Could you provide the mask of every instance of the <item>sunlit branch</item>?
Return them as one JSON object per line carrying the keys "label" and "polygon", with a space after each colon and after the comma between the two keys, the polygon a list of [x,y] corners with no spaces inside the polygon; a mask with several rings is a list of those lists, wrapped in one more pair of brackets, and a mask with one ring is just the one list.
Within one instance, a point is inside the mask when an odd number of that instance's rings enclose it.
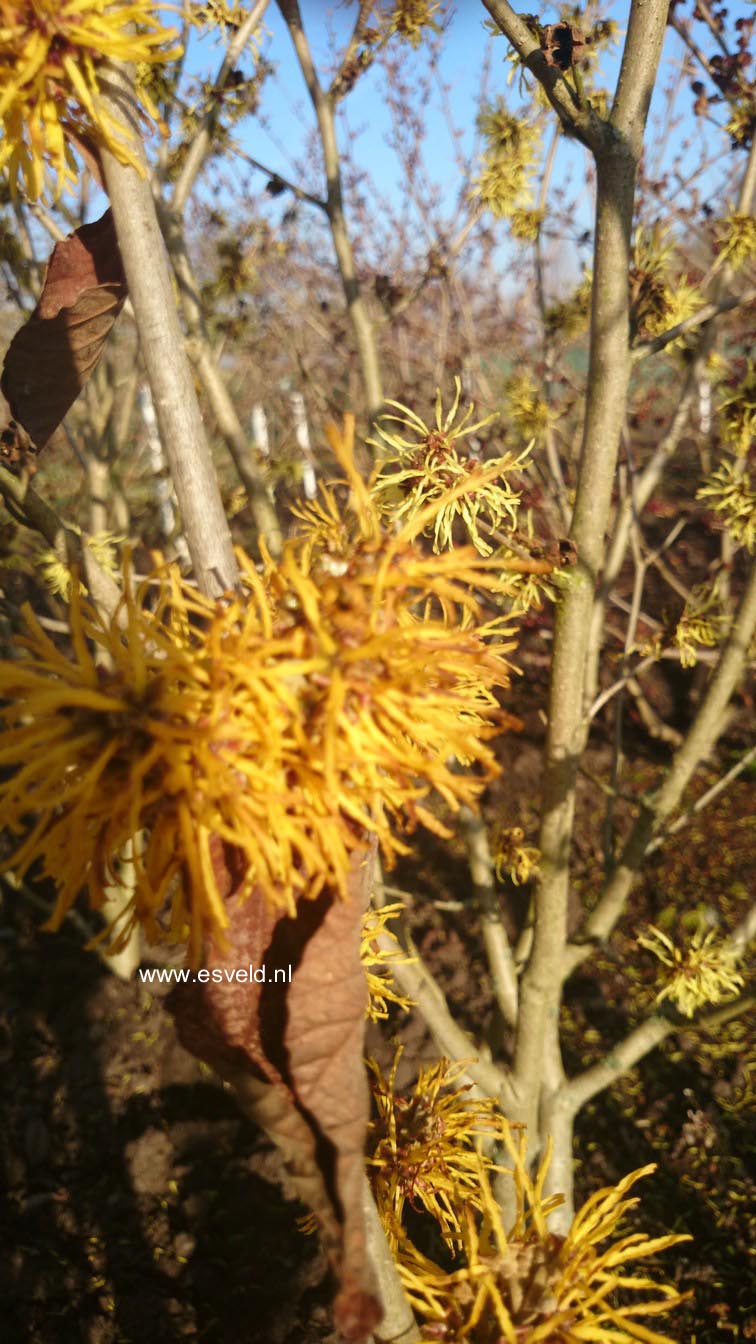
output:
{"label": "sunlit branch", "polygon": [[258,0],[230,39],[226,52],[208,97],[207,107],[198,127],[193,133],[187,154],[173,190],[171,201],[172,209],[179,214],[183,212],[193,185],[205,159],[212,146],[213,132],[217,113],[216,100],[223,92],[229,75],[234,69],[250,39],[258,27],[270,0]]}
{"label": "sunlit branch", "polygon": [[563,127],[596,152],[604,137],[605,126],[589,106],[580,106],[575,91],[560,71],[547,64],[546,58],[538,42],[522,17],[504,0],[482,0],[483,4],[509,41],[524,65],[540,82]]}
{"label": "sunlit branch", "polygon": [[357,52],[374,9],[373,0],[360,0],[358,13],[355,20],[354,27],[328,91],[330,97],[337,98],[342,81],[350,69],[351,63]]}
{"label": "sunlit branch", "polygon": [[[392,964],[392,973],[402,992],[412,999],[424,1020],[439,1051],[452,1062],[464,1062],[466,1072],[478,1095],[489,1097],[499,1097],[506,1114],[512,1101],[512,1085],[508,1073],[492,1062],[481,1057],[481,1048],[459,1025],[452,1016],[444,994],[437,980],[420,956],[405,926],[401,931],[402,948],[412,957],[410,961],[398,961]],[[379,947],[388,953],[396,952],[396,943],[385,932],[378,937]],[[374,885],[373,903],[378,907],[384,903],[382,883],[379,872]]]}
{"label": "sunlit branch", "polygon": [[310,193],[293,183],[277,170],[271,170],[236,144],[232,144],[231,148],[235,156],[262,173],[273,183],[281,186],[292,193],[297,199],[310,204],[328,214],[327,202]]}
{"label": "sunlit branch", "polygon": [[750,304],[756,299],[756,288],[750,287],[743,294],[727,296],[718,301],[706,304],[689,316],[651,340],[640,343],[634,347],[631,355],[634,364],[661,351],[682,335],[697,328],[722,314]]}
{"label": "sunlit branch", "polygon": [[360,359],[368,414],[372,421],[383,407],[383,390],[380,362],[373,325],[358,282],[354,256],[345,216],[333,99],[322,88],[315,68],[309,43],[305,33],[297,0],[277,0],[290,35],[317,119],[327,186],[327,211],[335,253],[348,313]]}
{"label": "sunlit branch", "polygon": [[[111,64],[106,78],[100,79],[100,96],[107,111],[138,149],[144,176],[103,148],[101,158],[130,296],[134,309],[141,350],[151,389],[163,447],[170,467],[182,517],[182,523],[199,584],[205,593],[217,594],[236,585],[238,574],[229,528],[202,419],[173,294],[171,277],[141,144],[135,136],[138,123],[131,81],[124,70]],[[125,118],[124,107],[131,109],[131,125]]]}
{"label": "sunlit branch", "polygon": [[593,911],[588,915],[577,938],[567,950],[563,967],[565,974],[570,974],[589,954],[591,945],[608,937],[621,914],[652,840],[678,805],[695,770],[713,747],[720,734],[730,699],[743,671],[749,646],[756,626],[756,564],[753,565],[737,616],[696,717],[663,782],[654,794],[644,799],[641,811],[631,830],[617,865]]}
{"label": "sunlit branch", "polygon": [[480,911],[483,940],[496,999],[505,1022],[513,1027],[517,1018],[517,976],[511,947],[503,923],[496,890],[493,864],[488,843],[487,829],[482,818],[464,807],[460,811],[460,830],[466,845],[475,898]]}
{"label": "sunlit branch", "polygon": [[541,858],[536,896],[532,951],[520,983],[520,1009],[514,1063],[516,1084],[527,1099],[522,1118],[534,1130],[547,1038],[558,1031],[558,1008],[567,929],[570,847],[574,818],[577,767],[585,732],[583,702],[590,619],[604,548],[630,372],[628,272],[636,177],[646,120],[664,35],[668,5],[662,0],[632,6],[609,130],[596,145],[597,194],[592,311],[585,423],[571,535],[579,559],[556,613],[539,846]]}

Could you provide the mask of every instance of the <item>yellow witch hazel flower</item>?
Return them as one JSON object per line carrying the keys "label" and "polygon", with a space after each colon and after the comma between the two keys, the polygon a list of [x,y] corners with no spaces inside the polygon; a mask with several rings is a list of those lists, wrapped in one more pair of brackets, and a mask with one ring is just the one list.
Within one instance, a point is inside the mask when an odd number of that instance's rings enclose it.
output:
{"label": "yellow witch hazel flower", "polygon": [[543,439],[553,419],[553,413],[544,399],[532,375],[526,370],[521,372],[513,373],[508,379],[505,388],[508,417],[521,438],[530,441],[530,445]]}
{"label": "yellow witch hazel flower", "polygon": [[[124,133],[98,102],[98,66],[105,60],[154,63],[176,59],[180,48],[171,45],[177,34],[163,27],[154,13],[163,6],[143,0],[0,0],[0,169],[6,170],[13,193],[21,177],[28,198],[37,199],[44,191],[47,174],[51,173],[58,196],[76,182],[78,173],[70,141],[93,140],[106,146],[117,158],[138,167],[139,162]],[[147,113],[159,121],[156,109],[143,91],[139,95]]]}
{"label": "yellow witch hazel flower", "polygon": [[[380,470],[370,487],[383,512],[396,520],[411,520],[433,505],[430,521],[436,553],[452,546],[454,521],[460,519],[472,544],[482,556],[492,555],[493,547],[479,534],[480,521],[493,530],[506,520],[515,524],[520,497],[505,477],[523,468],[530,449],[517,456],[510,454],[483,463],[459,451],[459,443],[494,421],[496,413],[470,424],[475,407],[471,403],[457,424],[461,395],[461,379],[455,378],[455,397],[449,411],[444,415],[440,388],[437,392],[434,427],[430,427],[414,412],[396,401],[388,401],[400,414],[380,416],[377,427],[378,439],[367,440],[384,455]],[[403,426],[406,437],[390,426]]]}
{"label": "yellow witch hazel flower", "polygon": [[558,337],[564,340],[570,340],[587,327],[590,311],[593,279],[591,272],[585,272],[578,286],[566,300],[556,302],[549,306],[544,315],[546,331],[550,337]]}
{"label": "yellow witch hazel flower", "polygon": [[651,924],[648,934],[638,936],[637,943],[650,951],[673,972],[668,982],[656,996],[656,1003],[668,999],[673,1002],[681,1014],[689,1018],[705,1006],[714,1006],[736,995],[745,985],[744,977],[737,969],[738,955],[719,938],[715,930],[706,931],[703,925],[699,926],[687,947],[680,948],[664,933]]}
{"label": "yellow witch hazel flower", "polygon": [[725,627],[725,616],[722,609],[718,586],[716,581],[713,586],[702,585],[694,589],[691,598],[687,603],[675,630],[674,642],[679,650],[681,666],[688,668],[695,666],[698,660],[698,649],[716,647],[722,638]]}
{"label": "yellow witch hazel flower", "polygon": [[681,1234],[649,1239],[639,1232],[617,1236],[620,1222],[639,1199],[625,1197],[636,1182],[656,1169],[654,1163],[628,1175],[614,1187],[602,1189],[589,1198],[576,1215],[565,1238],[548,1230],[548,1214],[561,1203],[561,1196],[543,1197],[550,1154],[548,1150],[534,1181],[527,1175],[525,1134],[506,1131],[504,1142],[512,1161],[517,1207],[515,1223],[507,1233],[491,1188],[488,1165],[480,1159],[477,1176],[483,1212],[481,1221],[468,1204],[462,1214],[462,1263],[459,1269],[445,1270],[409,1243],[399,1248],[399,1272],[410,1301],[418,1316],[453,1344],[581,1344],[585,1341],[618,1344],[639,1340],[646,1344],[670,1344],[668,1338],[648,1328],[640,1320],[674,1310],[685,1298],[670,1285],[657,1282],[648,1275],[628,1272],[633,1263],[691,1239]]}
{"label": "yellow witch hazel flower", "polygon": [[[56,928],[82,889],[95,909],[118,879],[117,856],[132,842],[135,890],[126,920],[142,922],[150,939],[189,940],[195,958],[207,932],[221,935],[228,922],[224,898],[229,872],[240,896],[256,888],[274,905],[295,914],[298,899],[317,896],[326,884],[346,896],[352,857],[376,836],[389,863],[408,848],[398,833],[421,824],[445,836],[449,833],[428,802],[472,806],[498,767],[489,740],[509,721],[494,692],[509,683],[510,626],[485,616],[477,595],[507,592],[508,577],[470,548],[442,557],[422,556],[413,541],[429,520],[423,513],[392,536],[382,530],[378,510],[353,463],[353,418],[342,435],[333,428],[331,437],[351,494],[344,514],[350,538],[336,564],[322,537],[293,538],[278,563],[268,557],[263,573],[242,553],[243,590],[215,602],[200,596],[173,567],[163,564],[135,587],[126,560],[123,600],[110,619],[101,617],[73,584],[70,601],[71,647],[66,653],[55,646],[27,607],[26,657],[0,664],[0,723],[6,730],[0,746],[0,812],[11,843],[6,865],[21,877],[37,864],[59,893],[51,925]],[[324,514],[336,520],[334,489],[324,491]],[[475,766],[475,774],[458,770],[461,760]]]}
{"label": "yellow witch hazel flower", "polygon": [[736,544],[745,546],[750,553],[756,548],[756,493],[751,486],[751,478],[742,461],[728,460],[709,477],[697,492],[696,499],[706,499],[713,510],[720,515],[727,531]]}
{"label": "yellow witch hazel flower", "polygon": [[508,1125],[492,1099],[467,1097],[471,1085],[462,1083],[466,1062],[451,1063],[445,1059],[421,1069],[411,1094],[396,1092],[396,1075],[403,1048],[399,1046],[388,1079],[374,1060],[368,1059],[377,1114],[369,1130],[368,1173],[378,1209],[392,1250],[402,1250],[408,1239],[401,1220],[407,1203],[414,1209],[424,1209],[434,1217],[449,1248],[460,1246],[462,1212],[466,1205],[482,1210],[479,1176],[481,1167],[490,1168],[493,1163],[475,1150],[476,1141],[502,1142]]}
{"label": "yellow witch hazel flower", "polygon": [[414,47],[418,47],[426,33],[440,33],[442,29],[437,19],[441,17],[439,0],[391,0],[384,15],[379,11],[387,37],[395,35],[408,42]]}
{"label": "yellow witch hazel flower", "polygon": [[747,361],[743,377],[737,383],[719,402],[718,412],[722,439],[738,456],[743,457],[747,454],[756,434],[756,360],[751,359]]}
{"label": "yellow witch hazel flower", "polygon": [[[409,964],[417,960],[404,953],[394,932],[387,926],[406,908],[401,901],[375,909],[369,909],[363,918],[360,957],[366,975],[368,991],[368,1003],[366,1015],[370,1021],[377,1022],[388,1018],[388,1002],[393,1003],[406,1011],[414,1005],[412,1000],[396,991],[393,979],[393,968],[399,964]],[[377,940],[383,935],[396,946],[388,949],[380,946]]]}
{"label": "yellow witch hazel flower", "polygon": [[[635,239],[633,261],[629,272],[632,326],[635,332],[642,340],[652,339],[691,316],[701,304],[700,290],[673,269],[675,260],[675,245],[658,225],[649,231],[638,228]],[[684,343],[682,338],[677,338],[668,348],[673,349]]]}
{"label": "yellow witch hazel flower", "polygon": [[538,127],[511,113],[501,98],[496,103],[485,107],[478,117],[477,126],[486,143],[480,172],[475,185],[475,191],[483,205],[497,217],[513,220],[517,237],[531,238],[536,236],[540,222],[537,212],[532,210],[533,194],[531,177],[537,162],[540,140],[540,132]]}
{"label": "yellow witch hazel flower", "polygon": [[718,246],[718,260],[728,262],[733,268],[737,269],[756,256],[756,220],[750,215],[732,214],[719,221],[716,231]]}
{"label": "yellow witch hazel flower", "polygon": [[[66,599],[70,597],[71,586],[73,581],[71,568],[51,548],[42,548],[38,553],[36,562],[46,585],[51,592]],[[125,542],[125,536],[108,531],[104,531],[99,533],[84,535],[84,543],[91,551],[98,565],[115,579],[118,571],[118,546]],[[82,536],[81,529],[74,523],[68,525],[71,530]],[[85,593],[84,586],[80,584],[80,592]]]}
{"label": "yellow witch hazel flower", "polygon": [[524,844],[524,831],[519,827],[506,828],[500,827],[494,834],[492,847],[496,875],[501,880],[507,875],[515,885],[521,885],[537,872],[541,856],[537,848]]}

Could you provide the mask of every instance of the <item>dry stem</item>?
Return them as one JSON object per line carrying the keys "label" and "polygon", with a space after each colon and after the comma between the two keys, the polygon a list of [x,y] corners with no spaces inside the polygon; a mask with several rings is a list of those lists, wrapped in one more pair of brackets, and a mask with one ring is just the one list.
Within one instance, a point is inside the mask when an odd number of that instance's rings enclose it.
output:
{"label": "dry stem", "polygon": [[[103,149],[102,163],[147,374],[152,393],[161,438],[172,475],[182,515],[182,522],[200,589],[213,596],[236,585],[238,574],[228,525],[203,424],[175,304],[171,278],[145,164],[144,177]],[[101,98],[106,109],[128,135],[130,145],[137,146],[144,165],[131,81],[124,69],[110,65],[107,80],[101,80]],[[128,107],[131,124],[127,123],[123,109]]]}

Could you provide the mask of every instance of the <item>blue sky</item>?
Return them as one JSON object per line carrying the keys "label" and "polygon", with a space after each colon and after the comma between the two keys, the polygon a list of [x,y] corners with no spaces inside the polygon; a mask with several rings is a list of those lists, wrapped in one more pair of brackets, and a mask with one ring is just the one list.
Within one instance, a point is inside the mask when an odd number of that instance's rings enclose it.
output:
{"label": "blue sky", "polygon": [[[239,139],[248,153],[274,171],[301,183],[296,165],[314,125],[314,116],[288,34],[275,2],[270,4],[264,20],[267,34],[262,48],[277,70],[265,84],[261,111],[267,126],[252,120],[239,129]],[[487,12],[477,0],[461,0],[443,7],[448,19],[440,60],[440,74],[449,87],[448,104],[455,123],[463,132],[459,147],[468,158],[475,150],[475,117],[486,53],[490,62],[489,97],[504,93],[511,106],[519,107],[518,76],[506,87],[511,65],[504,60],[508,49],[505,38],[492,39],[483,27]],[[388,143],[391,130],[383,72],[377,65],[361,78],[343,105],[342,141],[348,127],[355,141],[355,158],[369,169],[380,195],[396,206],[406,192],[402,167]],[[450,214],[460,181],[438,89],[434,89],[425,108],[426,134],[424,157],[428,174],[448,197]],[[346,40],[353,22],[356,4],[328,5],[322,0],[299,0],[303,20],[319,70],[327,65],[332,34],[339,49]],[[561,139],[554,179],[555,187],[569,177],[575,202],[575,219],[583,229],[591,224],[591,196],[583,181],[588,157],[580,146]],[[702,144],[702,127],[691,114],[692,95],[683,87],[678,104],[682,117],[667,148],[672,153],[687,136],[691,143],[681,160],[691,172]],[[194,43],[187,68],[213,70],[217,59],[209,39]],[[407,44],[402,44],[404,70],[411,78],[420,78],[427,67],[425,54],[416,55]],[[602,55],[602,82],[613,91],[622,42],[615,51]],[[604,9],[605,16],[614,18],[624,33],[630,3],[609,3]],[[753,0],[731,0],[729,22],[752,13]],[[669,29],[664,50],[678,65],[682,51],[678,37]],[[706,187],[714,199],[722,191],[713,167]],[[545,22],[559,18],[558,7],[543,5],[538,8]],[[714,49],[713,38],[699,27],[698,37],[705,51]],[[662,111],[664,85],[658,85],[651,114]],[[251,179],[253,188],[262,189],[266,178],[257,173]],[[318,192],[323,179],[318,176],[303,184]]]}

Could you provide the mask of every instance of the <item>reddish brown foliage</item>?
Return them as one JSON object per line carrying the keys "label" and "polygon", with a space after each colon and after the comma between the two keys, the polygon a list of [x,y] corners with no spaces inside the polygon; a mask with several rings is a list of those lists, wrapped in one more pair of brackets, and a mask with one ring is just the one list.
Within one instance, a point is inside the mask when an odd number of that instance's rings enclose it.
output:
{"label": "reddish brown foliage", "polygon": [[100,360],[106,340],[126,298],[126,287],[110,209],[99,220],[83,226],[53,248],[39,301],[33,313],[16,333],[6,355],[1,385],[15,420],[24,428],[38,449],[43,448],[79,394]]}

